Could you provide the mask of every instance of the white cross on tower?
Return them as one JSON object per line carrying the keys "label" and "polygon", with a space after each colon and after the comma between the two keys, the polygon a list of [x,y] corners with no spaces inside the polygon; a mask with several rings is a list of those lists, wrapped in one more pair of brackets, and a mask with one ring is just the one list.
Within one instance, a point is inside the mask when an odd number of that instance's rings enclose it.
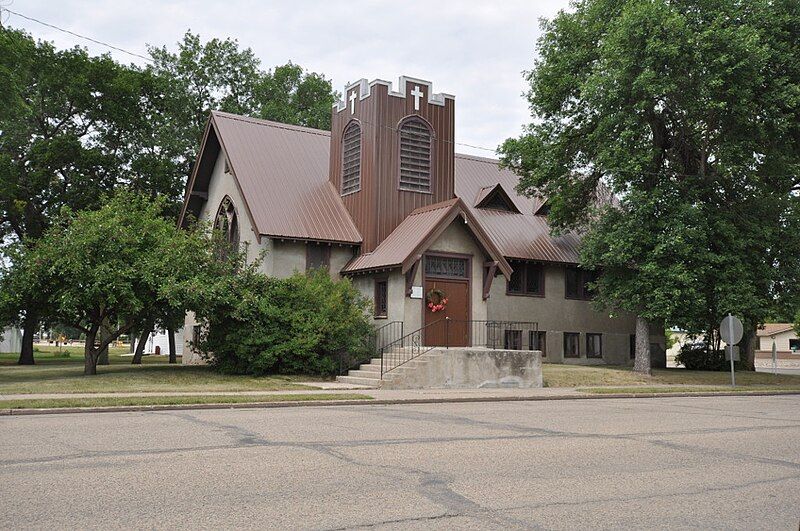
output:
{"label": "white cross on tower", "polygon": [[414,95],[414,109],[419,112],[420,106],[420,98],[424,96],[424,93],[421,91],[419,86],[415,86],[413,91],[412,89],[411,94],[413,97]]}
{"label": "white cross on tower", "polygon": [[354,106],[357,96],[356,92],[355,91],[350,94],[349,98],[350,104],[350,109],[352,115],[354,112]]}

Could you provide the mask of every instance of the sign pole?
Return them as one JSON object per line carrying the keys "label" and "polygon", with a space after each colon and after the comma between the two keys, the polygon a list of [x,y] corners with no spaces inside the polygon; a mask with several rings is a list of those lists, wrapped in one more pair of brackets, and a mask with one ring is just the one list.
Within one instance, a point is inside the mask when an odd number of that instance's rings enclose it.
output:
{"label": "sign pole", "polygon": [[772,349],[772,354],[773,370],[773,374],[777,375],[777,350],[775,338],[773,336]]}
{"label": "sign pole", "polygon": [[[734,362],[733,349],[733,345],[730,345],[731,354],[730,359],[731,379],[732,387],[736,388],[735,387],[735,379]],[[728,331],[731,338],[735,337],[734,336],[733,329],[733,321],[732,316],[729,312],[728,316],[729,318],[728,322],[728,326],[729,330]]]}

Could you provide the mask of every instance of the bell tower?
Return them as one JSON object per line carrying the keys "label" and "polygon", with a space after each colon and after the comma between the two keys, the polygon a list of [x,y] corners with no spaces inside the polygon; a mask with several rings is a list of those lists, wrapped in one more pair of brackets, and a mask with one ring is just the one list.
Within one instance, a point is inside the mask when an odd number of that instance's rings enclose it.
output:
{"label": "bell tower", "polygon": [[416,208],[454,198],[454,95],[434,93],[430,81],[401,76],[396,91],[390,81],[362,79],[345,87],[344,100],[333,105],[329,177],[363,237],[362,252],[371,252]]}

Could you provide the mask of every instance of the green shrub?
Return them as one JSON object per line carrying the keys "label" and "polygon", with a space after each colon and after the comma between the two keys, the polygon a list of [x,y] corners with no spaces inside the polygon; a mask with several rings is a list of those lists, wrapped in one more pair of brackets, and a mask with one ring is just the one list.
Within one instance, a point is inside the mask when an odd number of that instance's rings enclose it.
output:
{"label": "green shrub", "polygon": [[[725,360],[725,350],[706,349],[705,345],[696,343],[694,344],[689,343],[682,346],[675,358],[676,364],[684,366],[687,370],[710,371],[730,371],[730,361]],[[741,362],[734,362],[735,371],[740,369]]]}
{"label": "green shrub", "polygon": [[372,329],[366,316],[367,302],[347,279],[334,282],[325,271],[294,275],[285,279],[269,278],[249,268],[221,280],[216,297],[212,297],[201,315],[203,327],[198,347],[214,368],[226,373],[261,375],[272,374],[300,374],[329,375],[337,372],[340,357],[364,356],[366,348],[366,338]]}

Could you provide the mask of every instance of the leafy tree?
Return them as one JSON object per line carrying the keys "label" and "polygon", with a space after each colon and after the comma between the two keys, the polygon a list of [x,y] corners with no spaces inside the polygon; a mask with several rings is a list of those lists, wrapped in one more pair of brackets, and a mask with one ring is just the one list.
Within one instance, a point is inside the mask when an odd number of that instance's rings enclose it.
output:
{"label": "leafy tree", "polygon": [[[548,197],[551,207],[549,219],[555,231],[579,230],[586,233],[581,259],[584,265],[602,270],[597,286],[597,304],[630,311],[638,315],[635,370],[650,370],[646,335],[650,321],[660,321],[711,336],[721,317],[730,311],[743,317],[749,334],[745,342],[751,355],[756,326],[785,294],[780,292],[794,274],[786,248],[797,245],[797,194],[800,189],[800,64],[794,59],[800,51],[800,6],[790,1],[585,0],[573,2],[572,9],[544,22],[537,63],[527,77],[531,87],[528,97],[535,120],[521,138],[507,140],[501,148],[504,163],[520,175],[520,192]],[[602,200],[606,189],[621,199],[612,206]]]}
{"label": "leafy tree", "polygon": [[321,75],[314,73],[305,73],[302,67],[289,62],[285,65],[276,67],[271,71],[263,74],[255,89],[255,102],[258,107],[257,116],[264,119],[321,129],[330,130],[331,124],[331,108],[338,96],[332,89],[331,82]]}
{"label": "leafy tree", "polygon": [[[165,307],[179,313],[189,309],[187,300],[178,298],[170,286],[186,283],[201,271],[212,256],[209,240],[198,231],[182,231],[161,216],[163,205],[138,195],[122,192],[109,200],[98,210],[75,213],[67,212],[61,222],[51,227],[35,245],[19,269],[30,279],[23,285],[49,287],[46,295],[54,304],[53,315],[60,322],[67,323],[86,334],[84,375],[96,374],[100,352],[122,334],[164,312]],[[110,334],[99,337],[99,330],[104,321],[111,324]]]}
{"label": "leafy tree", "polygon": [[[114,62],[109,56],[90,57],[84,49],[56,50],[50,43],[36,42],[25,33],[10,29],[0,29],[0,94],[4,95],[0,109],[0,243],[17,242],[28,246],[43,234],[62,207],[68,206],[74,209],[96,208],[101,194],[112,189],[118,181],[121,168],[125,168],[123,132],[138,103],[139,91],[128,70]],[[23,325],[23,343],[19,363],[33,364],[33,337],[41,315],[49,301],[37,294],[21,301],[12,317]]]}
{"label": "leafy tree", "polygon": [[156,146],[167,155],[161,159],[175,162],[175,174],[181,176],[180,182],[185,182],[195,158],[210,111],[216,110],[280,121],[285,123],[330,129],[330,110],[336,96],[329,81],[319,74],[307,73],[299,66],[289,63],[268,72],[262,71],[260,61],[249,48],[240,49],[238,42],[232,39],[212,39],[204,43],[198,35],[187,31],[175,52],[171,51],[165,46],[149,48],[154,64],[149,70],[159,87],[157,93],[162,95],[166,113],[150,121]]}

